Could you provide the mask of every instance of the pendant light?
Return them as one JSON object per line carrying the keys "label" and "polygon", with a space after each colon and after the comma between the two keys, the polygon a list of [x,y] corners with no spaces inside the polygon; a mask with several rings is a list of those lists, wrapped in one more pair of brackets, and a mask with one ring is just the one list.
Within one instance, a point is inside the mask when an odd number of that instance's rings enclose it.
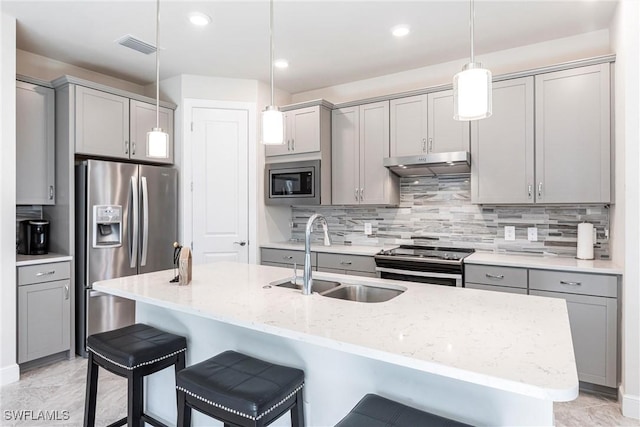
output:
{"label": "pendant light", "polygon": [[169,158],[169,136],[159,125],[159,29],[160,23],[159,0],[157,0],[156,5],[156,125],[151,131],[147,132],[147,136],[146,153],[147,157],[156,158]]}
{"label": "pendant light", "polygon": [[466,121],[475,120],[491,117],[492,112],[492,73],[487,69],[482,68],[482,64],[474,62],[474,0],[470,0],[470,62],[463,67],[462,71],[456,74],[453,79],[454,97],[454,120]]}
{"label": "pendant light", "polygon": [[274,65],[273,40],[273,0],[270,0],[270,88],[271,92],[270,105],[266,107],[262,114],[262,143],[265,145],[282,145],[285,143],[284,136],[284,114],[274,104],[274,82],[273,69]]}

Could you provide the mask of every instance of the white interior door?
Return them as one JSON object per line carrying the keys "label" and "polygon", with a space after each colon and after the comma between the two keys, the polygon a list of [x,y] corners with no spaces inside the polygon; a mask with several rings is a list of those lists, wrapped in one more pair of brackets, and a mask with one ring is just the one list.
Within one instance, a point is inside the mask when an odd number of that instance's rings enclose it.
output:
{"label": "white interior door", "polygon": [[248,262],[249,256],[248,243],[248,171],[249,111],[241,109],[209,108],[193,107],[192,112],[193,129],[191,138],[192,146],[192,218],[193,254],[195,263],[208,263],[222,261]]}

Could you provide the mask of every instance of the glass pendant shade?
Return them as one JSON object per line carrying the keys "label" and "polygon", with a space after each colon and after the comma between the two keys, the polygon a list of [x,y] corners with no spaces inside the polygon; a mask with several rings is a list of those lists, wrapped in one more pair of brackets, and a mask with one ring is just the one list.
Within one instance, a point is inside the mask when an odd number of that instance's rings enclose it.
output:
{"label": "glass pendant shade", "polygon": [[492,73],[487,69],[482,68],[481,63],[468,63],[463,70],[455,75],[453,80],[454,96],[454,120],[467,121],[476,120],[490,117],[492,113]]}
{"label": "glass pendant shade", "polygon": [[169,135],[160,128],[153,128],[152,131],[147,132],[146,156],[152,158],[169,158]]}
{"label": "glass pendant shade", "polygon": [[280,111],[276,106],[267,106],[265,110],[262,113],[262,143],[265,145],[281,145],[285,143],[284,138],[284,113]]}

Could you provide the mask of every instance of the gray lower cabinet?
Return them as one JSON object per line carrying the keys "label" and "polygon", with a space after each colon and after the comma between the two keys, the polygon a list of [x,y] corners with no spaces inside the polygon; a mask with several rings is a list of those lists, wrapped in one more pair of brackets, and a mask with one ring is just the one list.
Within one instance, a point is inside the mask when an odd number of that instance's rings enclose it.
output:
{"label": "gray lower cabinet", "polygon": [[60,262],[21,267],[18,267],[18,363],[23,363],[60,352],[70,350],[71,309],[70,304],[70,262]]}
{"label": "gray lower cabinet", "polygon": [[535,270],[529,270],[530,295],[560,298],[566,300],[571,328],[579,380],[585,382],[614,388],[618,386],[617,365],[618,310],[617,305],[617,276]]}
{"label": "gray lower cabinet", "polygon": [[522,294],[527,294],[527,285],[528,281],[526,268],[522,268],[482,265],[465,265],[465,287],[468,288]]}
{"label": "gray lower cabinet", "polygon": [[318,271],[367,277],[377,277],[375,259],[371,256],[342,254],[324,253],[317,253]]}
{"label": "gray lower cabinet", "polygon": [[[261,265],[275,266],[277,267],[292,268],[295,263],[298,269],[302,269],[304,266],[304,259],[305,255],[304,251],[298,250],[272,249],[270,248],[261,248]],[[311,252],[311,260],[312,268],[315,269],[317,262],[317,257],[315,252]]]}

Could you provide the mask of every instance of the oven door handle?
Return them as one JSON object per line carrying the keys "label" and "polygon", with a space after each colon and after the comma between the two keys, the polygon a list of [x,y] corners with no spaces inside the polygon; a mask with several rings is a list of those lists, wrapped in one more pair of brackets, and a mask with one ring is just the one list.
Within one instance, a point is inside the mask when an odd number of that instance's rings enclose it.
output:
{"label": "oven door handle", "polygon": [[376,272],[394,273],[408,276],[431,277],[435,278],[458,279],[462,278],[462,274],[453,274],[432,272],[428,272],[407,270],[394,269],[390,268],[382,267],[376,267]]}

